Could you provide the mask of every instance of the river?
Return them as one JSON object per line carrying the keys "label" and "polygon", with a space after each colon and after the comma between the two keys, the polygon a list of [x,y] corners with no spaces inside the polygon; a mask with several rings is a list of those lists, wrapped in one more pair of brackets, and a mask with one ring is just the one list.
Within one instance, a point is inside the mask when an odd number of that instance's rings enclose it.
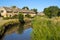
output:
{"label": "river", "polygon": [[31,36],[32,28],[31,27],[27,27],[26,24],[22,25],[23,24],[16,26],[12,26],[12,28],[8,29],[5,33],[4,38],[3,36],[3,40],[31,40]]}

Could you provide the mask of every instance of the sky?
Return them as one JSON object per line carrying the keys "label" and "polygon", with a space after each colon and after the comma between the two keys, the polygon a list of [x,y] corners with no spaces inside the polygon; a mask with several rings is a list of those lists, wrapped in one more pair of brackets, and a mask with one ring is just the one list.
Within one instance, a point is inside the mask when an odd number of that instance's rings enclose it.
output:
{"label": "sky", "polygon": [[60,0],[0,0],[0,7],[7,6],[7,7],[16,6],[20,8],[25,7],[23,6],[28,6],[30,8],[28,9],[33,9],[34,8],[38,9],[39,13],[40,12],[44,10],[44,8],[51,6],[58,6],[60,9]]}

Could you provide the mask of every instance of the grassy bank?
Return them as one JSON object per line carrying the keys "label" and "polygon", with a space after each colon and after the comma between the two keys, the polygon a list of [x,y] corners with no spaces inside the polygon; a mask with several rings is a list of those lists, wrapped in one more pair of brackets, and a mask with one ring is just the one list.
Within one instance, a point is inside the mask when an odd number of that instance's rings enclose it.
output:
{"label": "grassy bank", "polygon": [[19,23],[18,19],[10,19],[8,20],[1,20],[0,23],[0,34],[1,36],[4,31],[6,26],[15,24]]}
{"label": "grassy bank", "polygon": [[[9,25],[15,25],[15,24],[20,24],[19,19],[8,19],[8,20],[0,20],[0,35],[4,32],[6,26],[9,27]],[[30,18],[24,18],[25,23],[30,23],[31,21]],[[29,25],[29,24],[28,24]],[[31,24],[30,25],[31,25]]]}
{"label": "grassy bank", "polygon": [[60,40],[60,18],[58,17],[52,18],[50,19],[46,17],[42,17],[38,16],[37,17],[36,16],[32,22],[33,31],[32,34],[32,40]]}

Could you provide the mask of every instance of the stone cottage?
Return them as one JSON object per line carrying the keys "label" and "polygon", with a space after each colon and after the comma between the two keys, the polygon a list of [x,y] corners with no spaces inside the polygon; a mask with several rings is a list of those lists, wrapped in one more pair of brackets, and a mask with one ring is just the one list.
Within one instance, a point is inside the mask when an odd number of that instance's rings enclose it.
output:
{"label": "stone cottage", "polygon": [[0,7],[0,15],[4,17],[11,17],[15,15],[18,15],[18,13],[23,13],[24,16],[28,14],[32,16],[32,17],[36,15],[34,11],[23,9],[18,8],[16,7],[17,8],[7,7]]}

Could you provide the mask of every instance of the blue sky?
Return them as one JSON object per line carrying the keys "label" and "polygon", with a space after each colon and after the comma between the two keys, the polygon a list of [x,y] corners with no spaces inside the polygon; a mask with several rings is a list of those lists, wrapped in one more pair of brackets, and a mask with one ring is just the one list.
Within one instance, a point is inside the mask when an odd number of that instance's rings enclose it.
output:
{"label": "blue sky", "polygon": [[39,9],[37,10],[39,11],[43,11],[44,8],[51,6],[58,6],[60,9],[60,0],[0,0],[0,7],[5,6],[10,6],[8,7],[13,6],[14,6],[14,5],[20,8],[25,7],[23,6],[28,6],[30,9],[35,8]]}

